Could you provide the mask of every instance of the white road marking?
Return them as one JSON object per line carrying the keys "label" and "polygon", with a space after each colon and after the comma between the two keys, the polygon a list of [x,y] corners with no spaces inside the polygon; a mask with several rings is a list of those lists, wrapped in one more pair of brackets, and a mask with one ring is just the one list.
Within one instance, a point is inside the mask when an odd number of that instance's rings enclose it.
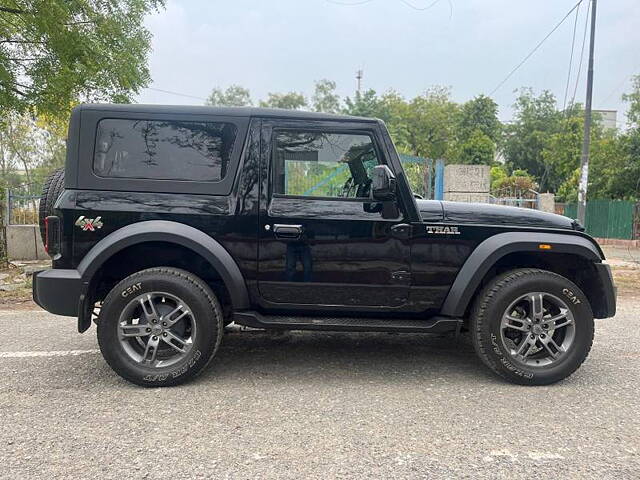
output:
{"label": "white road marking", "polygon": [[52,351],[27,351],[5,352],[0,352],[0,358],[19,358],[42,357],[53,357],[74,356],[87,354],[91,354],[100,353],[99,349],[90,349],[88,350],[74,350]]}

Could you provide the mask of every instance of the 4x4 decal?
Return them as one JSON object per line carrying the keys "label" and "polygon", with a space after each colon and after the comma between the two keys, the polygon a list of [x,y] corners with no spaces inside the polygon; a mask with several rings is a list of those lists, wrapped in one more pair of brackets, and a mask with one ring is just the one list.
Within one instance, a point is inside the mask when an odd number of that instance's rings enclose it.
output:
{"label": "4x4 decal", "polygon": [[84,231],[94,231],[103,227],[103,223],[101,220],[101,216],[96,217],[95,219],[90,218],[86,218],[83,216],[81,216],[76,220],[75,225],[80,227]]}

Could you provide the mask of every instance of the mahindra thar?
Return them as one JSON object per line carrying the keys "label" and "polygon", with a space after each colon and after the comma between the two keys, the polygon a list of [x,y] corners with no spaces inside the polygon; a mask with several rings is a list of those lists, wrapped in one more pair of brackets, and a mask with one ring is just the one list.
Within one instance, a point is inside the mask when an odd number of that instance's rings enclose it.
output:
{"label": "mahindra thar", "polygon": [[34,273],[33,296],[38,305],[54,314],[76,317],[79,333],[96,323],[99,347],[107,363],[122,377],[139,385],[151,387],[181,384],[202,372],[215,355],[228,323],[259,329],[400,332],[446,335],[467,332],[482,363],[506,380],[525,385],[551,384],[572,374],[588,356],[594,333],[594,319],[614,316],[616,303],[611,271],[598,244],[571,218],[533,210],[493,205],[422,200],[413,194],[384,123],[375,119],[270,109],[88,104],[75,108],[70,119],[66,166],[48,179],[41,202],[41,230],[54,268]]}

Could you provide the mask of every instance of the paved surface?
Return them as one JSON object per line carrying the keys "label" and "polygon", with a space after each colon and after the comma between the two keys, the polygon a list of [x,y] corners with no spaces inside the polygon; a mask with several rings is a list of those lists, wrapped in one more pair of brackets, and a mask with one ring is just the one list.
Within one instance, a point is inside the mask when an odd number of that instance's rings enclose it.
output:
{"label": "paved surface", "polygon": [[573,377],[555,386],[532,388],[509,385],[493,377],[476,358],[469,343],[411,335],[294,333],[279,338],[252,331],[227,334],[217,358],[198,380],[180,388],[144,390],[128,384],[112,373],[98,353],[94,330],[78,336],[73,320],[38,312],[0,312],[0,478],[439,478],[640,478],[640,361],[639,300],[622,301],[617,319],[598,322],[596,339],[590,359]]}

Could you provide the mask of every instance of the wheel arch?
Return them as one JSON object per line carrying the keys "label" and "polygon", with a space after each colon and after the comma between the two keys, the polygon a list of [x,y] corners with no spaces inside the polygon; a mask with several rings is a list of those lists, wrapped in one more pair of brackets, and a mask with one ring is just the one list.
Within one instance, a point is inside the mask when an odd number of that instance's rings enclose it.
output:
{"label": "wheel arch", "polygon": [[[515,254],[523,254],[529,258],[529,264],[514,264],[513,268],[536,266],[541,267],[540,263],[554,264],[554,260],[561,258],[575,258],[584,263],[592,264],[601,262],[603,258],[598,246],[586,237],[555,233],[509,232],[495,235],[481,242],[466,260],[458,274],[447,295],[441,309],[441,314],[454,317],[463,317],[486,278],[491,277],[491,273],[501,261]],[[539,245],[549,245],[551,249],[542,249]],[[551,271],[557,271],[552,266]]]}
{"label": "wheel arch", "polygon": [[161,220],[150,220],[126,226],[114,231],[101,240],[88,252],[79,264],[77,269],[82,279],[83,284],[88,289],[102,267],[112,258],[119,253],[129,248],[146,243],[163,243],[175,245],[188,250],[203,258],[219,275],[229,294],[231,304],[234,310],[248,309],[250,305],[248,291],[242,274],[237,264],[228,251],[217,241],[203,232],[193,227],[176,222]]}

